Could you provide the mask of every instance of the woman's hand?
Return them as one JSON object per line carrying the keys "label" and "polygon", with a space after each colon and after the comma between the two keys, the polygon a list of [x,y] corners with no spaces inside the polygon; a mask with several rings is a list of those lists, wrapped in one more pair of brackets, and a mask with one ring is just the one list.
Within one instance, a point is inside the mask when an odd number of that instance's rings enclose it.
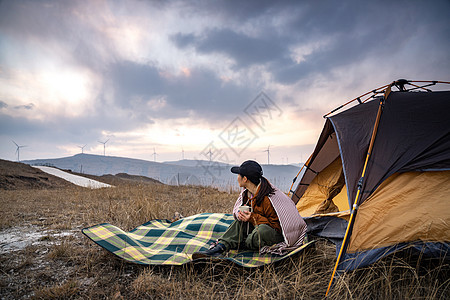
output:
{"label": "woman's hand", "polygon": [[238,217],[237,215],[238,220],[245,222],[248,222],[250,220],[251,212],[245,211],[238,211]]}

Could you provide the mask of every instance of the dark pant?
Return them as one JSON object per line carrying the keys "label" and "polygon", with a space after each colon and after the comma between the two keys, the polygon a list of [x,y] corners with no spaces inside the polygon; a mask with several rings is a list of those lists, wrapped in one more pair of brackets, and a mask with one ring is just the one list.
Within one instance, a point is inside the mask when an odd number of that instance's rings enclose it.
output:
{"label": "dark pant", "polygon": [[221,238],[219,238],[219,242],[225,245],[227,251],[231,249],[240,249],[244,248],[252,250],[258,250],[264,246],[271,246],[281,242],[284,240],[283,235],[268,225],[264,224],[253,226],[251,223],[235,220],[228,228]]}

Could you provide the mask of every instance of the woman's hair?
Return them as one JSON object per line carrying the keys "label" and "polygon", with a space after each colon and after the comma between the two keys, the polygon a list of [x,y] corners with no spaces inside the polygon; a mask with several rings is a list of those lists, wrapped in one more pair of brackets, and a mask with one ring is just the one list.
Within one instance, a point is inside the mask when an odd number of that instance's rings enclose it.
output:
{"label": "woman's hair", "polygon": [[[262,176],[258,178],[256,177],[250,177],[246,176],[248,180],[257,186],[257,185],[261,183],[259,190],[256,196],[255,201],[256,206],[260,206],[265,196],[269,196],[275,193],[275,191],[271,185],[266,178]],[[243,194],[242,204],[244,205],[248,200],[248,190],[246,189]],[[242,178],[246,175],[241,175]]]}

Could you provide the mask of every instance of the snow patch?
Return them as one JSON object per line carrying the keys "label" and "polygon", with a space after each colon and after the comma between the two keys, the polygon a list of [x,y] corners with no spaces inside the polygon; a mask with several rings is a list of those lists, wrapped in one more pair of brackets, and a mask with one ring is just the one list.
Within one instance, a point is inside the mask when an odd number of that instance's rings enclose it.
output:
{"label": "snow patch", "polygon": [[45,166],[34,166],[34,167],[39,169],[42,171],[55,176],[59,177],[76,185],[93,189],[100,188],[108,187],[112,187],[111,185],[94,180],[84,177],[68,173],[63,171],[59,169],[54,168]]}
{"label": "snow patch", "polygon": [[0,254],[21,250],[31,245],[36,245],[41,244],[46,242],[41,239],[46,236],[53,237],[61,237],[73,235],[76,233],[73,231],[65,231],[56,233],[45,230],[40,230],[38,227],[32,226],[29,227],[15,227],[0,231]]}

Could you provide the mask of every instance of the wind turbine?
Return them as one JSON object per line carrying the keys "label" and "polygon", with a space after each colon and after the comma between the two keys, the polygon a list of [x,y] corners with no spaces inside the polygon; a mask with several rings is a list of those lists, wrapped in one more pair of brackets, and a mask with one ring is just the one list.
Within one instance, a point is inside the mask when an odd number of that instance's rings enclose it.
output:
{"label": "wind turbine", "polygon": [[28,146],[22,145],[18,145],[14,140],[13,142],[16,146],[17,147],[16,151],[17,155],[17,161],[20,162],[20,148],[26,147]]}
{"label": "wind turbine", "polygon": [[209,154],[209,160],[211,163],[212,157],[213,152],[211,150],[211,147],[208,152],[205,154]]}
{"label": "wind turbine", "polygon": [[157,154],[155,150],[155,147],[154,150],[153,154],[154,158],[155,163],[156,162],[156,158]]}
{"label": "wind turbine", "polygon": [[104,145],[104,155],[105,157],[105,152],[106,144],[109,140],[108,138],[105,142],[97,141],[100,143]]}
{"label": "wind turbine", "polygon": [[81,148],[82,152],[83,155],[84,151],[84,147],[85,148],[87,144],[83,145],[85,146],[79,146],[77,147]]}
{"label": "wind turbine", "polygon": [[270,145],[269,145],[266,150],[262,151],[265,152],[267,152],[267,156],[268,166],[270,163]]}

